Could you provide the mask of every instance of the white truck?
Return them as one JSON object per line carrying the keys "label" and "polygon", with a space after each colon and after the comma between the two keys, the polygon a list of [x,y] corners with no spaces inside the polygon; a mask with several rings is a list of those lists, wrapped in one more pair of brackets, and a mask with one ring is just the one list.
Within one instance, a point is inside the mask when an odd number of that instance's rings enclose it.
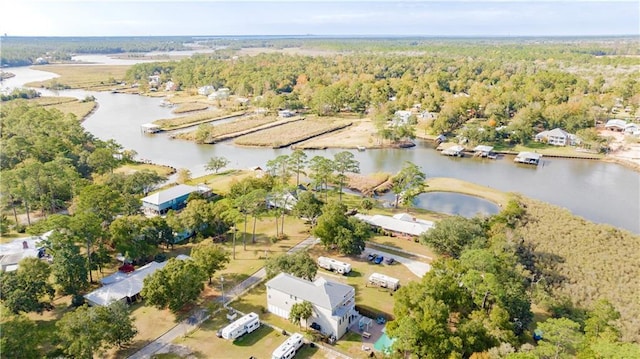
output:
{"label": "white truck", "polygon": [[395,278],[391,277],[378,273],[372,273],[369,278],[369,283],[379,287],[386,288],[390,289],[395,291],[399,286],[399,280]]}
{"label": "white truck", "polygon": [[222,338],[227,339],[231,339],[233,340],[245,334],[250,333],[258,329],[261,323],[257,314],[252,312],[238,319],[222,329],[221,334]]}
{"label": "white truck", "polygon": [[290,359],[294,357],[297,352],[304,344],[302,334],[296,333],[289,337],[286,341],[273,351],[272,355],[272,359]]}
{"label": "white truck", "polygon": [[343,262],[331,258],[325,257],[318,257],[318,264],[320,267],[330,271],[334,271],[344,275],[348,274],[351,270],[351,264]]}

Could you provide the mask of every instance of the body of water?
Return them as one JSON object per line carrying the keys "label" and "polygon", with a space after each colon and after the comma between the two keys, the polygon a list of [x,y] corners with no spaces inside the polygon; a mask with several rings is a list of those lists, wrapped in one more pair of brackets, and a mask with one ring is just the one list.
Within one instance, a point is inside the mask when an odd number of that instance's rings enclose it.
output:
{"label": "body of water", "polygon": [[[417,141],[417,146],[409,149],[388,149],[353,151],[362,173],[387,172],[393,173],[399,170],[405,161],[410,161],[420,166],[428,177],[452,177],[504,191],[521,193],[527,196],[567,208],[575,214],[598,223],[607,223],[640,234],[640,176],[636,172],[617,164],[591,160],[577,160],[544,158],[539,166],[515,165],[512,155],[496,160],[473,158],[454,158],[440,155],[429,142]],[[230,141],[207,146],[170,138],[168,134],[145,135],[141,132],[140,125],[162,118],[174,117],[170,109],[160,106],[162,99],[133,95],[74,90],[45,93],[82,98],[89,94],[96,96],[99,107],[83,124],[88,131],[104,140],[113,139],[125,147],[136,151],[140,159],[147,159],[157,163],[190,170],[194,177],[205,174],[204,166],[212,156],[228,157],[231,168],[248,168],[252,166],[264,166],[266,162],[282,154],[290,154],[290,149],[272,149],[236,147]],[[454,198],[449,194],[425,194],[418,201],[428,206],[435,203],[441,203],[440,207],[428,208],[438,211],[457,211],[466,213],[461,200]],[[45,80],[55,75],[46,72],[25,68],[10,68],[16,76],[3,82],[2,87],[21,87],[25,82]],[[309,158],[318,155],[332,158],[340,149],[306,151]]]}

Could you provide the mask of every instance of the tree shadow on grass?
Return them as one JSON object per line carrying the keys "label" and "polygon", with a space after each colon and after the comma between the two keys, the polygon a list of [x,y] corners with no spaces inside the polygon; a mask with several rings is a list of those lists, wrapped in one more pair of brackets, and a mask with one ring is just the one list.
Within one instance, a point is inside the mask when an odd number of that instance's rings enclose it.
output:
{"label": "tree shadow on grass", "polygon": [[246,334],[235,340],[234,340],[233,344],[237,346],[241,346],[246,347],[254,345],[260,341],[269,334],[275,330],[265,325],[263,325],[253,332],[248,334]]}
{"label": "tree shadow on grass", "polygon": [[299,359],[306,358],[310,358],[314,357],[319,350],[320,349],[316,346],[312,347],[310,345],[306,344],[296,353],[295,357]]}
{"label": "tree shadow on grass", "polygon": [[346,277],[355,278],[363,277],[363,273],[359,272],[360,271],[354,270],[352,269],[346,276]]}

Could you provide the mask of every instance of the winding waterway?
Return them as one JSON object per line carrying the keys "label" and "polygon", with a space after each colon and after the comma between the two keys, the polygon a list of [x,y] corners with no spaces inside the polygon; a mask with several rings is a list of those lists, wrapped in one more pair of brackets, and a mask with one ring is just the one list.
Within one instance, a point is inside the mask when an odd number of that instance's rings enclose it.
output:
{"label": "winding waterway", "polygon": [[[384,149],[353,152],[360,165],[361,173],[394,172],[400,169],[405,161],[410,161],[422,167],[428,177],[452,177],[490,187],[503,191],[515,192],[567,208],[575,214],[597,223],[607,223],[640,234],[640,176],[635,172],[618,164],[589,160],[577,160],[544,158],[538,167],[514,164],[510,155],[498,160],[470,158],[456,158],[441,156],[429,143],[418,141],[416,147],[407,149]],[[140,132],[140,125],[157,119],[173,117],[171,109],[160,106],[162,99],[132,95],[74,90],[53,92],[40,90],[43,95],[73,96],[79,98],[91,95],[96,97],[99,108],[82,123],[88,131],[104,140],[113,139],[125,147],[136,151],[140,159],[148,159],[155,163],[189,169],[195,177],[204,174],[204,165],[213,156],[223,156],[231,161],[229,167],[238,168],[261,166],[278,155],[291,153],[290,149],[239,148],[228,142],[211,145],[199,145],[191,142],[168,138],[167,134],[146,135]],[[54,77],[52,73],[26,68],[10,68],[16,76],[2,82],[0,88],[19,87],[29,82],[45,80]],[[318,155],[332,157],[339,149],[306,151],[309,158]],[[93,61],[107,57],[92,57]]]}

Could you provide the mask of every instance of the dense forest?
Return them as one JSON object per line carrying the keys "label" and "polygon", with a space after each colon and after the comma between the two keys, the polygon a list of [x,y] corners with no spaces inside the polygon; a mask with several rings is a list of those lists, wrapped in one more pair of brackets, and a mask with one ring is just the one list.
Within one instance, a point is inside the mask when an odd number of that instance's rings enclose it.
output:
{"label": "dense forest", "polygon": [[[207,85],[230,88],[234,94],[253,98],[256,105],[271,108],[305,109],[322,116],[348,112],[366,114],[378,121],[390,120],[396,111],[417,108],[438,114],[431,127],[433,134],[447,134],[458,130],[474,142],[496,142],[508,138],[513,143],[526,143],[539,131],[560,127],[571,133],[580,133],[586,142],[597,142],[594,135],[586,130],[607,119],[613,106],[629,106],[633,114],[640,105],[640,58],[631,56],[605,56],[600,53],[633,53],[631,43],[622,41],[612,43],[532,44],[527,46],[499,42],[488,45],[481,42],[439,43],[432,46],[418,45],[416,51],[408,52],[402,47],[387,46],[385,51],[373,53],[356,51],[346,54],[330,52],[323,56],[288,55],[276,53],[253,56],[235,56],[231,53],[222,52],[211,55],[199,55],[181,61],[135,65],[127,74],[128,81],[139,81],[158,74],[165,81],[171,80],[186,89]],[[378,46],[385,46],[385,42],[372,42]]]}
{"label": "dense forest", "polygon": [[39,58],[47,62],[58,62],[70,60],[73,54],[113,54],[131,52],[170,51],[185,50],[184,43],[191,39],[186,37],[13,37],[5,36],[0,38],[2,45],[2,53],[0,59],[0,66],[28,66],[36,63]]}

